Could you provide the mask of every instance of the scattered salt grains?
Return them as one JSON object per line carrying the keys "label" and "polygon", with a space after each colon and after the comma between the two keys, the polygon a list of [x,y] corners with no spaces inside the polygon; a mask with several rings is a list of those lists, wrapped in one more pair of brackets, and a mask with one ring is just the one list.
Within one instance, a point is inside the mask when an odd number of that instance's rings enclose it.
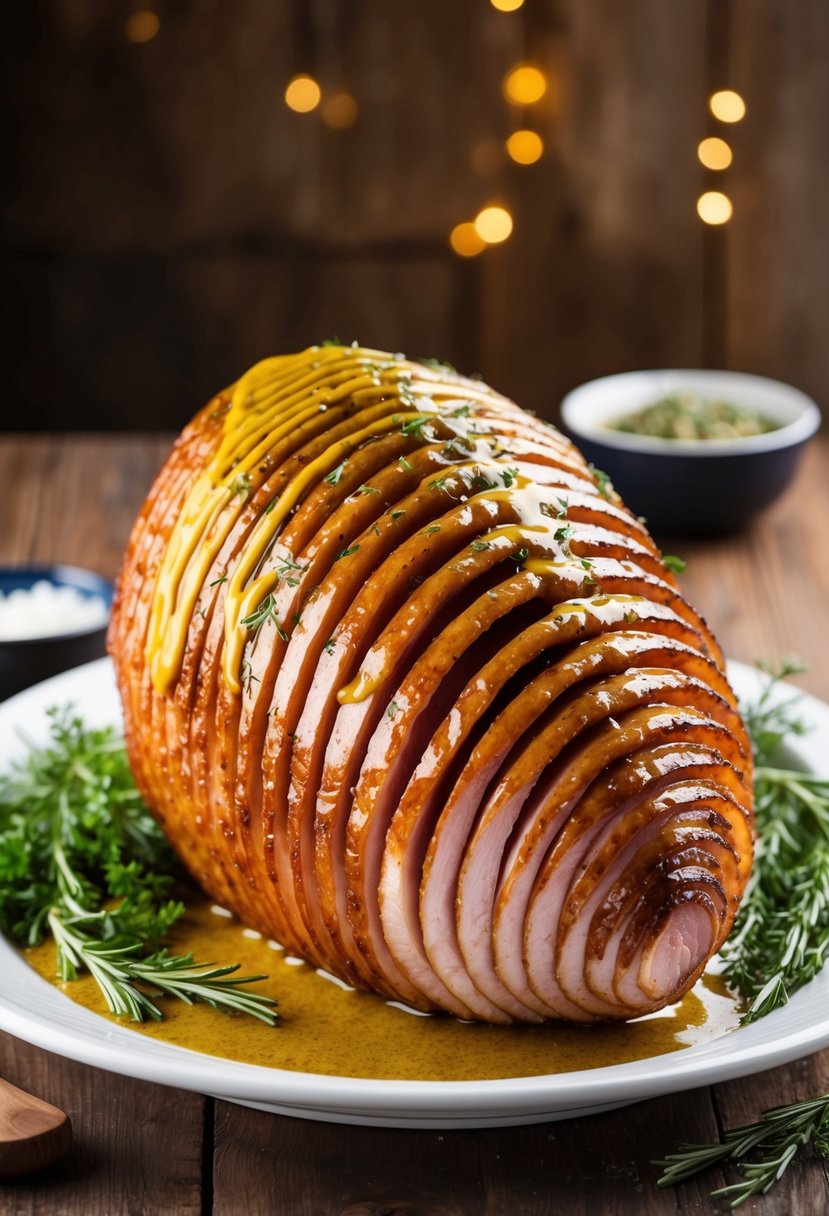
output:
{"label": "scattered salt grains", "polygon": [[252,940],[261,940],[262,934],[258,931],[248,928],[246,928],[241,931],[243,936]]}
{"label": "scattered salt grains", "polygon": [[105,626],[108,614],[106,604],[102,596],[87,596],[71,586],[58,585],[45,580],[38,580],[29,588],[19,588],[5,594],[0,590],[0,641],[16,641],[75,633]]}

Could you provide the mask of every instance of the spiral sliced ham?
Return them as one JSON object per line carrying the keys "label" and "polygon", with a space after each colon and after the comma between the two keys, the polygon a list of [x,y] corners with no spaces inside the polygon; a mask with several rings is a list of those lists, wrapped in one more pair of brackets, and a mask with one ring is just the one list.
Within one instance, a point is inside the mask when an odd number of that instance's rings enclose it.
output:
{"label": "spiral sliced ham", "polygon": [[139,787],[198,884],[241,920],[348,983],[414,1006],[492,1022],[632,1018],[674,1002],[693,984],[731,927],[752,863],[751,753],[716,643],[703,619],[687,604],[644,527],[564,437],[485,386],[445,368],[353,346],[326,345],[258,364],[203,409],[180,437],[136,521],[119,580],[109,639],[124,707],[128,750]]}

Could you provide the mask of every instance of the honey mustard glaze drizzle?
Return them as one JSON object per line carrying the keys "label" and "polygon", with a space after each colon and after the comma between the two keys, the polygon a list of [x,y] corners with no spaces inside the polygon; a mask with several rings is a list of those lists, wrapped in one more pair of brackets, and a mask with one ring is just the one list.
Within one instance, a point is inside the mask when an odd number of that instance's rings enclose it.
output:
{"label": "honey mustard glaze drizzle", "polygon": [[[173,529],[156,578],[145,649],[153,686],[159,694],[169,693],[178,678],[195,605],[217,558],[244,509],[254,475],[280,443],[324,412],[353,403],[360,410],[387,403],[389,412],[333,442],[300,469],[268,503],[251,526],[229,568],[222,572],[219,591],[224,599],[224,644],[221,663],[223,679],[232,692],[240,694],[244,647],[252,631],[244,623],[276,585],[280,574],[266,564],[285,522],[307,494],[361,446],[432,414],[464,443],[470,457],[442,468],[440,478],[458,476],[469,495],[509,501],[517,521],[483,534],[484,542],[509,546],[531,537],[547,556],[527,564],[539,576],[576,564],[562,535],[561,521],[542,509],[541,487],[517,469],[504,470],[519,458],[502,448],[492,422],[508,403],[484,385],[468,381],[439,366],[435,370],[395,355],[356,346],[322,345],[292,355],[269,358],[253,366],[233,387],[214,456],[189,490]],[[369,697],[379,680],[358,675],[340,694],[341,703]],[[450,410],[447,403],[462,403],[462,410]]]}

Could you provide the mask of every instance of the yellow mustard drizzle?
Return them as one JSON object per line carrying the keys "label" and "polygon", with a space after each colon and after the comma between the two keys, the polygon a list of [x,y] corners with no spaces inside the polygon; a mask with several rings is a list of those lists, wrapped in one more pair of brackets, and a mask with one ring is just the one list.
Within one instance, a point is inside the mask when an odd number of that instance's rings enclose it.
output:
{"label": "yellow mustard drizzle", "polygon": [[232,390],[230,406],[223,417],[220,443],[208,467],[195,481],[176,520],[157,576],[149,622],[146,652],[153,686],[159,694],[168,692],[180,672],[190,621],[206,579],[243,508],[251,472],[259,467],[281,440],[328,408],[352,398],[358,403],[389,400],[420,407],[377,419],[368,426],[334,443],[301,471],[256,522],[241,547],[232,572],[225,572],[225,643],[221,668],[227,685],[237,694],[241,689],[240,668],[248,631],[242,622],[277,584],[276,571],[255,574],[280,529],[303,495],[362,443],[434,410],[437,398],[498,406],[498,397],[493,393],[386,353],[365,348],[332,346],[310,348],[299,354],[265,359],[246,372]]}

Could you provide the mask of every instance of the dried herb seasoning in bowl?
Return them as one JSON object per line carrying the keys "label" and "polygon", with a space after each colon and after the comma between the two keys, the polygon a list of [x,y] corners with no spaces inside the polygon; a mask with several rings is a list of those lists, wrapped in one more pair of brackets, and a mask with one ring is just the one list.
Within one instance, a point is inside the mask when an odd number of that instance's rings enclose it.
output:
{"label": "dried herb seasoning in bowl", "polygon": [[0,567],[0,700],[43,679],[101,656],[105,653],[106,633],[112,597],[112,584],[92,571],[65,565]]}
{"label": "dried herb seasoning in bowl", "polygon": [[627,503],[647,518],[650,529],[664,535],[714,535],[739,531],[780,496],[793,478],[807,442],[820,425],[820,412],[812,400],[795,388],[773,380],[735,372],[669,369],[626,373],[589,382],[568,394],[562,403],[562,423],[588,458],[608,474]]}

